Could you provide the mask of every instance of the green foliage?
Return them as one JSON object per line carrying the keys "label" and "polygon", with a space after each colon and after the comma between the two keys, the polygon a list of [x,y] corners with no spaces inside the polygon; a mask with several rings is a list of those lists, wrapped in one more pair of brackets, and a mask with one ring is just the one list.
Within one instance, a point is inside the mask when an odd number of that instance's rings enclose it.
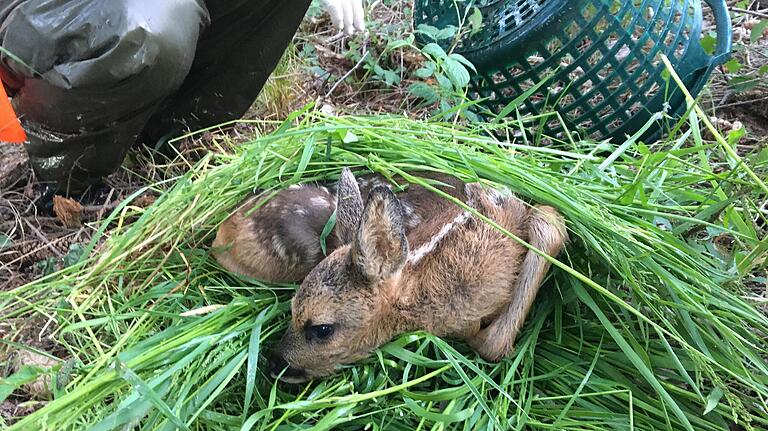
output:
{"label": "green foliage", "polygon": [[[350,44],[351,48],[347,55],[354,61],[362,61],[367,72],[364,78],[366,83],[379,82],[391,87],[398,86],[406,79],[412,81],[408,86],[409,95],[427,105],[436,105],[437,113],[450,111],[466,102],[466,89],[470,79],[470,72],[476,71],[472,63],[460,54],[447,52],[437,43],[456,39],[457,29],[453,27],[442,29],[423,25],[415,32],[433,41],[421,47],[416,45],[414,33],[402,39],[389,39],[385,41],[383,50],[376,56],[374,47],[366,56],[353,40]],[[387,61],[398,50],[407,50],[420,56],[422,60],[420,66],[413,71],[398,65],[387,65]],[[466,110],[460,110],[462,114],[473,120],[478,118]]]}
{"label": "green foliage", "polygon": [[[768,78],[768,64],[756,68],[751,66],[751,61],[745,60],[751,57],[764,58],[768,57],[768,46],[761,44],[763,33],[768,26],[768,20],[763,19],[751,28],[749,37],[741,40],[734,44],[733,51],[733,58],[725,65],[724,69],[728,74],[730,88],[736,92],[745,92],[761,88],[768,89],[764,84]],[[735,26],[739,26],[750,16],[737,12],[732,12],[732,18]],[[702,43],[706,51],[714,48],[710,35],[706,35]],[[750,8],[751,2],[742,0],[737,2],[733,7],[745,10]]]}
{"label": "green foliage", "polygon": [[763,34],[768,27],[768,19],[763,19],[754,26],[751,31],[750,36],[750,43],[757,43],[763,36]]}
{"label": "green foliage", "polygon": [[477,7],[473,7],[471,15],[469,15],[468,19],[471,31],[470,30],[470,35],[474,35],[481,31],[483,26],[482,22],[483,18],[481,10]]}
{"label": "green foliage", "polygon": [[45,370],[35,366],[23,365],[19,371],[5,378],[0,379],[0,403],[6,400],[8,396],[23,385],[32,382],[45,373]]}
{"label": "green foliage", "polygon": [[[429,104],[437,104],[441,111],[447,112],[460,105],[466,101],[466,89],[470,81],[470,72],[476,72],[475,67],[463,56],[459,54],[446,52],[438,42],[448,39],[453,40],[456,36],[456,28],[439,29],[421,24],[418,30],[419,33],[432,40],[420,49],[421,54],[426,58],[421,68],[415,71],[414,75],[425,81],[412,84],[409,88],[411,94]],[[472,119],[477,119],[468,111],[463,112]]]}
{"label": "green foliage", "polygon": [[7,247],[11,246],[13,243],[12,239],[7,235],[2,233],[0,233],[0,250]]}
{"label": "green foliage", "polygon": [[[150,208],[138,209],[127,202],[116,208],[80,262],[33,284],[0,294],[0,314],[12,318],[42,313],[55,319],[55,340],[78,360],[68,384],[51,402],[14,425],[11,430],[116,429],[348,429],[550,429],[723,430],[734,420],[747,429],[765,429],[768,388],[767,346],[768,318],[757,309],[742,279],[766,260],[765,234],[757,225],[759,192],[746,171],[748,165],[764,178],[768,168],[764,156],[735,162],[733,169],[722,170],[720,149],[703,143],[694,128],[659,144],[572,143],[543,149],[513,142],[502,145],[484,131],[507,134],[539,122],[488,124],[479,127],[411,120],[401,117],[333,117],[299,111],[271,135],[255,136],[232,154],[210,154],[183,175]],[[480,181],[509,187],[525,199],[555,206],[567,217],[571,243],[550,274],[510,358],[496,364],[485,362],[466,346],[422,333],[403,334],[362,362],[342,369],[337,375],[296,388],[277,385],[263,372],[264,356],[286,325],[293,286],[271,286],[225,273],[208,253],[217,226],[242,199],[257,189],[271,190],[301,181],[334,180],[343,166],[390,175],[401,173],[407,180],[433,187],[407,173],[425,169],[450,173],[468,181]],[[717,241],[725,235],[730,239],[726,250]]]}
{"label": "green foliage", "polygon": [[65,255],[61,258],[53,256],[47,258],[36,263],[36,265],[44,277],[45,276],[50,275],[59,270],[73,265],[79,261],[84,252],[84,245],[76,243],[71,245]]}
{"label": "green foliage", "polygon": [[[440,29],[422,24],[416,31],[411,26],[410,10],[403,22],[385,23],[372,18],[366,23],[370,31],[368,37],[358,36],[347,39],[343,55],[365,73],[353,73],[345,79],[360,86],[360,91],[372,89],[380,93],[405,89],[408,103],[416,103],[417,107],[430,107],[433,115],[456,115],[472,121],[477,121],[478,117],[467,109],[466,87],[475,68],[467,59],[453,50],[460,37],[479,30],[482,26],[482,13],[475,7],[467,10],[466,25],[463,29],[452,26]],[[300,44],[299,54],[307,63],[312,72],[320,78],[330,81],[342,78],[333,75],[318,64],[316,48],[310,43]],[[418,36],[429,42],[422,47],[415,41]]]}

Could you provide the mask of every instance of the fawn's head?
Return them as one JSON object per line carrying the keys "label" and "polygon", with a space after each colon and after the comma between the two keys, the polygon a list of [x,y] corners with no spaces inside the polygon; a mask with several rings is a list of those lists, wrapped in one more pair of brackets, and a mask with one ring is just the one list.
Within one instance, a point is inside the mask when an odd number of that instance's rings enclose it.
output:
{"label": "fawn's head", "polygon": [[408,245],[403,224],[403,210],[393,192],[383,186],[372,189],[364,206],[353,175],[346,169],[339,184],[337,211],[337,234],[346,245],[337,249],[313,269],[304,280],[292,301],[292,320],[270,362],[271,372],[276,375],[287,367],[281,378],[288,382],[298,382],[331,374],[338,365],[351,363],[367,356],[373,350],[392,336],[393,326],[392,302],[396,295],[398,281],[408,253]]}

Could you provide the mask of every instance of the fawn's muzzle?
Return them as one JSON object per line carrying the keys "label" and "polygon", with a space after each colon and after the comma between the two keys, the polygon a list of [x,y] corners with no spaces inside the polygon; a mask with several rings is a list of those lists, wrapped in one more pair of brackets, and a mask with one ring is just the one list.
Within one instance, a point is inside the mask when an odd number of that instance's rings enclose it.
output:
{"label": "fawn's muzzle", "polygon": [[293,367],[278,353],[273,353],[268,360],[268,366],[270,373],[273,378],[277,378],[279,376],[282,381],[289,383],[298,383],[308,380],[307,375],[305,370]]}

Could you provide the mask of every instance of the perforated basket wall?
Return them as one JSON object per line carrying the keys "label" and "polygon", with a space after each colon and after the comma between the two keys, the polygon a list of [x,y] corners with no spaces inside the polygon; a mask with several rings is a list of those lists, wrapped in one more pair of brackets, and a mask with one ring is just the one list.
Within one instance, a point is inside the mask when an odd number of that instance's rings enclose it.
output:
{"label": "perforated basket wall", "polygon": [[[666,81],[660,54],[666,54],[694,95],[700,91],[714,66],[723,62],[730,50],[730,24],[723,0],[708,1],[717,15],[718,37],[717,53],[708,55],[700,42],[702,31],[702,5],[700,0],[508,0],[492,1],[416,0],[415,23],[442,27],[459,24],[457,12],[480,8],[484,24],[480,31],[461,40],[456,50],[474,63],[478,71],[471,81],[470,98],[487,98],[482,104],[496,114],[518,96],[546,78],[546,83],[519,108],[523,115],[557,111],[569,129],[595,138],[620,137],[637,132],[657,112],[664,110],[671,114],[684,111],[685,102],[680,92]],[[562,123],[555,115],[545,119],[545,131],[553,136],[562,134]]]}

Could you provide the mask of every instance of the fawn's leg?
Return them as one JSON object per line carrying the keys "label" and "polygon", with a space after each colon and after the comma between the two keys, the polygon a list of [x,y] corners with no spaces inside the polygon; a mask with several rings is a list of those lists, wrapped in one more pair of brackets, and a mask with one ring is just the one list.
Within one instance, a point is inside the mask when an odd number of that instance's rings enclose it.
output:
{"label": "fawn's leg", "polygon": [[[529,249],[522,264],[516,288],[509,303],[499,316],[486,327],[468,340],[469,344],[486,360],[497,361],[512,351],[514,341],[534,301],[541,284],[550,266],[548,261]],[[553,257],[557,255],[562,249],[567,237],[565,226],[561,215],[554,208],[547,206],[536,206],[531,210],[528,227],[529,231],[529,244]]]}

